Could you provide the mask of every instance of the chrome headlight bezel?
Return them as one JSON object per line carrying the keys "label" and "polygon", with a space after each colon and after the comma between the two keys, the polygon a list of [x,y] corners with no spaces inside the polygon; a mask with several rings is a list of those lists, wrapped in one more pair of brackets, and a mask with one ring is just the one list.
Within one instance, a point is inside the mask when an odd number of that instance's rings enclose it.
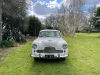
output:
{"label": "chrome headlight bezel", "polygon": [[66,44],[64,44],[62,45],[63,49],[67,49],[68,47],[68,45]]}
{"label": "chrome headlight bezel", "polygon": [[37,48],[37,44],[32,44],[32,48],[36,49]]}

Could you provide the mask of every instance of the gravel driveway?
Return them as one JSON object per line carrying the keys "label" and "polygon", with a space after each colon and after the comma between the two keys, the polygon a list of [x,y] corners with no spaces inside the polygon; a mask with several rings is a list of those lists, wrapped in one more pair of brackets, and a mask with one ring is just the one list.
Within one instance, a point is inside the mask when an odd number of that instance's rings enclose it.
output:
{"label": "gravel driveway", "polygon": [[14,50],[18,47],[12,47],[10,48],[0,48],[0,62],[4,60],[4,58],[8,55]]}

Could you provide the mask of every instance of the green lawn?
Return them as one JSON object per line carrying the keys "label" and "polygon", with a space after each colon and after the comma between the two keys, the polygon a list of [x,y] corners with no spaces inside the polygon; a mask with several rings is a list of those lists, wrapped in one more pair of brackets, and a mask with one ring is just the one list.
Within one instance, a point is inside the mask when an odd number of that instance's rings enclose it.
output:
{"label": "green lawn", "polygon": [[31,51],[31,43],[33,42],[30,42],[23,46],[19,48],[18,48],[12,52],[12,53],[8,55],[2,63],[0,63],[0,75],[100,75],[100,38],[98,38],[100,35],[100,33],[89,34],[83,33],[79,33],[81,34],[76,34],[76,37],[72,38],[64,37],[64,39],[68,42],[69,46],[69,57],[64,61],[57,60],[49,61],[43,61],[45,60],[38,61],[34,61],[34,59],[30,57]]}

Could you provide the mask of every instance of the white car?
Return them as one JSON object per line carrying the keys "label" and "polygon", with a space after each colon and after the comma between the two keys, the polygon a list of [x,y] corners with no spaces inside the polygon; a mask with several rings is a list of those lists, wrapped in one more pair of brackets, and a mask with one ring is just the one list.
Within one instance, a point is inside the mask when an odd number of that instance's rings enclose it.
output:
{"label": "white car", "polygon": [[55,59],[53,58],[66,58],[68,55],[68,45],[66,41],[62,38],[59,30],[53,30],[48,29],[44,30],[41,30],[37,39],[33,41],[32,46],[32,52],[31,56],[37,59],[38,58]]}

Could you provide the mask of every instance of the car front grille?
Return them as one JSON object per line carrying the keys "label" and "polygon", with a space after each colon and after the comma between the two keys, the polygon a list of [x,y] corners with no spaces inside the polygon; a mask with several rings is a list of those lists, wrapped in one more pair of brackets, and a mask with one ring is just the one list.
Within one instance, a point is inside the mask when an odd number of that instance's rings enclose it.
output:
{"label": "car front grille", "polygon": [[37,53],[63,53],[63,50],[57,50],[53,47],[45,47],[44,50],[37,50]]}

